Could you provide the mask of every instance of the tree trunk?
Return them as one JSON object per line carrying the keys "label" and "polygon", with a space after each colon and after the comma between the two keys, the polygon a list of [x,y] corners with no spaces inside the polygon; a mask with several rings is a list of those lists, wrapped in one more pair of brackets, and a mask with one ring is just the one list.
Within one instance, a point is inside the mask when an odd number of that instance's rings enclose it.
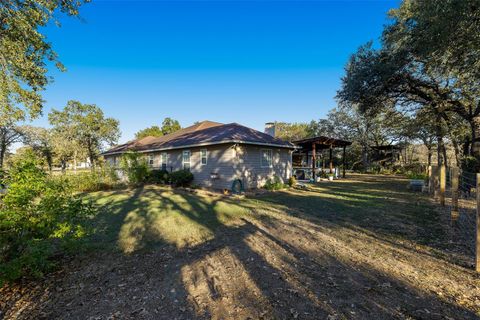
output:
{"label": "tree trunk", "polygon": [[362,146],[362,164],[364,168],[364,170],[367,170],[369,164],[368,161],[368,146],[364,146],[366,145]]}
{"label": "tree trunk", "polygon": [[464,157],[470,155],[471,143],[471,142],[470,138],[466,138],[464,142],[463,143],[462,149],[463,151],[463,155]]}
{"label": "tree trunk", "polygon": [[443,156],[444,166],[447,167],[448,165],[448,160],[447,153],[445,145],[443,145],[442,152]]}
{"label": "tree trunk", "polygon": [[95,156],[94,151],[90,146],[88,149],[88,153],[89,159],[91,163],[91,171],[95,171],[95,158],[94,160]]}
{"label": "tree trunk", "polygon": [[454,148],[455,156],[456,166],[460,166],[460,160],[461,162],[460,155],[460,149],[457,140],[452,138],[452,143]]}
{"label": "tree trunk", "polygon": [[472,138],[470,154],[471,155],[480,160],[480,116],[478,116],[471,119],[470,123],[472,134]]}
{"label": "tree trunk", "polygon": [[441,127],[441,123],[442,119],[440,114],[438,114],[436,120],[435,128],[436,128],[437,148],[437,155],[438,165],[439,167],[443,165],[445,159],[443,159],[444,152],[443,152],[445,147],[444,145],[442,128]]}
{"label": "tree trunk", "polygon": [[6,153],[6,147],[3,143],[0,148],[0,168],[3,169],[5,153]]}
{"label": "tree trunk", "polygon": [[432,163],[432,154],[433,156],[432,151],[432,146],[427,146],[428,155],[427,162],[427,166],[430,167]]}
{"label": "tree trunk", "polygon": [[47,153],[46,158],[49,171],[51,172],[52,170],[53,161],[51,153]]}

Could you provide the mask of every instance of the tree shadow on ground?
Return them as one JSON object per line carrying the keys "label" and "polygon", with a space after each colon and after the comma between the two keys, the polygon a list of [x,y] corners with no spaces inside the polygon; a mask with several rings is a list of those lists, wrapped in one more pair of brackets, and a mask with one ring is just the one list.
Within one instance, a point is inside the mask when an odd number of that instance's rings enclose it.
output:
{"label": "tree shadow on ground", "polygon": [[[448,239],[448,227],[439,212],[423,194],[411,192],[406,189],[406,180],[397,177],[379,178],[362,176],[352,181],[319,184],[305,192],[281,192],[258,197],[258,201],[274,204],[293,215],[298,215],[317,223],[329,222],[331,227],[347,227],[399,246],[411,249],[417,245],[421,245],[432,249],[423,253],[452,262],[450,246]],[[472,256],[465,252],[462,261],[473,260]],[[255,205],[249,205],[253,209]]]}
{"label": "tree shadow on ground", "polygon": [[[172,192],[154,188],[138,188],[113,203],[104,204],[106,209],[98,218],[99,228],[95,240],[118,245],[121,250],[113,253],[95,251],[72,263],[60,277],[54,277],[32,293],[38,292],[34,303],[19,312],[16,318],[58,318],[183,319],[201,318],[270,319],[343,319],[436,318],[474,319],[478,316],[469,310],[402,279],[362,260],[349,258],[351,251],[343,244],[344,238],[337,236],[337,231],[359,222],[351,217],[359,207],[357,201],[326,199],[318,200],[315,195],[302,195],[282,193],[262,196],[251,201],[237,201],[219,197],[210,199],[182,192]],[[158,214],[166,211],[178,212],[179,223],[187,221],[203,229],[205,237],[196,242],[177,242],[167,230],[158,228]],[[221,217],[223,213],[223,202],[254,212],[240,216],[234,224],[227,223]],[[267,203],[272,210],[285,209],[290,215],[281,214],[271,215],[257,211],[259,202]],[[386,231],[366,223],[359,226],[381,235]],[[135,239],[122,248],[122,237],[126,234]],[[327,209],[334,203],[338,211],[345,217],[338,217]],[[310,207],[305,207],[304,200],[314,203]],[[158,200],[152,204],[152,197]],[[187,244],[180,248],[179,243]]]}

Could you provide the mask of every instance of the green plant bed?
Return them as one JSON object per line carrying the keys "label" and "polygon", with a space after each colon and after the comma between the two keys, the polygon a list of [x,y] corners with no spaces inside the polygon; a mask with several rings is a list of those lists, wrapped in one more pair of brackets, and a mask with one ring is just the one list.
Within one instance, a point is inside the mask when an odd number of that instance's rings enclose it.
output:
{"label": "green plant bed", "polygon": [[425,174],[421,173],[409,173],[408,175],[407,173],[407,178],[411,180],[427,180],[428,178],[429,177]]}

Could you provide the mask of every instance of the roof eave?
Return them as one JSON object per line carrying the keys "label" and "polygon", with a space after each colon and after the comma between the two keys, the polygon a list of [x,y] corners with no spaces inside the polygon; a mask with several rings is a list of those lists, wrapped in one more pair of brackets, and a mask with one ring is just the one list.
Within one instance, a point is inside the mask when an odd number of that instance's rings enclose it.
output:
{"label": "roof eave", "polygon": [[128,150],[109,152],[107,151],[100,154],[103,156],[113,155],[125,153],[129,151],[135,151],[139,153],[145,153],[162,151],[182,149],[197,147],[225,144],[233,143],[231,144],[244,144],[271,147],[289,149],[293,149],[297,148],[293,145],[283,145],[271,143],[254,142],[250,141],[236,140],[223,140],[225,141],[211,142],[201,143],[197,144],[185,145],[180,146],[152,148],[143,150],[133,150],[135,149]]}

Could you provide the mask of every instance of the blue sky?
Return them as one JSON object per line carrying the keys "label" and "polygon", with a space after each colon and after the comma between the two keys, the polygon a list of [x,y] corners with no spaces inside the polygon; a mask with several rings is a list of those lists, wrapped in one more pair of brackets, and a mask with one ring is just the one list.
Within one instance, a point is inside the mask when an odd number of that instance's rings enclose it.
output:
{"label": "blue sky", "polygon": [[398,5],[398,1],[223,1],[94,1],[81,8],[81,19],[60,17],[61,28],[51,25],[44,31],[68,71],[63,73],[50,69],[55,80],[44,93],[45,102],[44,117],[33,122],[37,125],[47,125],[46,115],[51,108],[62,108],[70,98],[100,106],[106,115],[119,120],[122,132],[121,141],[131,139],[137,130],[160,123],[166,117],[177,118],[184,127],[198,120],[210,120],[222,122],[236,122],[261,130],[267,121],[305,122],[321,118],[336,104],[334,99],[347,58],[362,44],[370,40],[378,40],[383,26],[387,22],[386,11]]}

